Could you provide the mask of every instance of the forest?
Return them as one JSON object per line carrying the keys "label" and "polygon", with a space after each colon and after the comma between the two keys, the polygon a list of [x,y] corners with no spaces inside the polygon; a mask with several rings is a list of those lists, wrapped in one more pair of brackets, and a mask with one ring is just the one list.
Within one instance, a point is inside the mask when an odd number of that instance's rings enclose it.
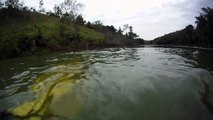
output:
{"label": "forest", "polygon": [[156,38],[152,41],[151,40],[151,44],[164,45],[177,45],[192,46],[211,47],[213,47],[213,8],[208,7],[206,8],[202,8],[202,11],[199,16],[195,17],[196,19],[195,24],[196,22],[196,26],[190,25],[186,26],[184,29],[174,32],[167,34],[166,34],[163,36]]}

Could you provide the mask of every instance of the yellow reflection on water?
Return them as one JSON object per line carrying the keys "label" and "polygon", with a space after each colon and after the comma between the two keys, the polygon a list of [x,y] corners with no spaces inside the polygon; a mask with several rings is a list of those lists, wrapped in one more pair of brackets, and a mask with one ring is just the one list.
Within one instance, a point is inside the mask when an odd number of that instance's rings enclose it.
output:
{"label": "yellow reflection on water", "polygon": [[28,120],[39,120],[43,118],[44,117],[48,118],[52,118],[56,117],[68,119],[73,119],[77,116],[81,109],[83,105],[86,98],[82,91],[77,91],[79,92],[74,91],[75,88],[78,83],[77,81],[81,79],[83,79],[84,74],[84,70],[85,68],[82,62],[71,61],[71,62],[61,65],[55,66],[55,69],[49,71],[45,73],[44,73],[37,78],[35,79],[36,85],[28,91],[34,91],[38,94],[36,94],[36,98],[34,101],[30,101],[9,110],[9,112],[10,112],[16,116],[18,116]]}

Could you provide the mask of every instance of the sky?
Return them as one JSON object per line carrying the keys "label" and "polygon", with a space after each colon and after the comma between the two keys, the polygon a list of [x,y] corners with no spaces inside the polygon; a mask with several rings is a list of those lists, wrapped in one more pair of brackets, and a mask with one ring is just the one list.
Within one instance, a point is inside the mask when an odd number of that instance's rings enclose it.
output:
{"label": "sky", "polygon": [[[85,20],[93,22],[99,19],[105,25],[114,25],[117,29],[125,24],[129,24],[129,25],[133,26],[133,30],[142,38],[146,40],[151,40],[162,35],[182,29],[186,26],[190,24],[195,25],[195,16],[198,16],[201,8],[209,6],[209,7],[213,7],[213,0],[77,0],[82,3],[83,3],[85,7],[82,12],[83,16]],[[51,10],[55,4],[58,4],[64,0],[44,0],[44,8]],[[26,6],[31,6],[35,7],[38,6],[39,0],[23,0]]]}

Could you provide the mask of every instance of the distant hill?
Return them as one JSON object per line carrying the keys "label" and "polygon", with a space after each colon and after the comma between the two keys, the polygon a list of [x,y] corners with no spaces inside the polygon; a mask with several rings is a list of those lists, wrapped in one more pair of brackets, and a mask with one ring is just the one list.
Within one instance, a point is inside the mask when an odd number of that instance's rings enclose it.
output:
{"label": "distant hill", "polygon": [[196,45],[197,44],[197,40],[195,39],[197,39],[195,35],[195,30],[193,26],[191,25],[190,25],[185,28],[181,30],[167,34],[163,36],[157,38],[150,42],[153,44],[162,45],[190,45],[188,46],[192,45]]}
{"label": "distant hill", "polygon": [[196,16],[196,27],[194,27],[191,25],[186,26],[184,29],[174,32],[173,32],[157,38],[152,41],[151,40],[151,44],[158,45],[180,45],[193,46],[212,47],[213,47],[213,8],[212,8],[206,7],[208,8],[202,8],[202,12],[203,11],[197,18]]}

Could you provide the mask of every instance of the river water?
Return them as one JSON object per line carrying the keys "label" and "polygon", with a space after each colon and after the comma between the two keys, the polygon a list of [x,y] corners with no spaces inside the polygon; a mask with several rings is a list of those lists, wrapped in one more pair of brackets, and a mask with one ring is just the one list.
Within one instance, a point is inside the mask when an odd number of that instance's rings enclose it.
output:
{"label": "river water", "polygon": [[98,50],[91,50],[80,52],[61,53],[38,56],[34,56],[5,60],[0,61],[0,119],[49,120],[213,120],[213,62],[213,51],[208,50],[185,48],[140,47],[142,48],[109,48]]}

